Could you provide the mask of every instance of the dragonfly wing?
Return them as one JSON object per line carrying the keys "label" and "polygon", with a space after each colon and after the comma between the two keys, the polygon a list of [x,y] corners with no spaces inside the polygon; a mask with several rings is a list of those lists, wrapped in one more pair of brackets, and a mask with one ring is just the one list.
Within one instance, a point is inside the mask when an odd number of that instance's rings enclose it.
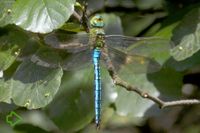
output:
{"label": "dragonfly wing", "polygon": [[132,45],[137,42],[143,40],[147,40],[150,38],[148,37],[134,37],[119,35],[106,35],[105,38],[106,45],[110,45],[109,46],[121,49],[125,49],[129,47],[131,45]]}
{"label": "dragonfly wing", "polygon": [[170,48],[173,43],[170,40],[161,38],[150,38],[147,40],[141,40],[137,42],[133,45],[132,45],[127,49],[128,53],[131,53],[141,55],[153,57],[156,56],[160,56],[164,54],[169,53]]}
{"label": "dragonfly wing", "polygon": [[[60,66],[59,64],[62,62],[62,57],[61,55],[63,51],[58,51],[54,49],[47,47],[42,47],[38,49],[36,53],[31,56],[31,61],[37,64],[38,65],[45,67],[52,68],[56,68]],[[63,53],[66,54],[66,53],[67,52]]]}
{"label": "dragonfly wing", "polygon": [[159,37],[141,37],[143,38],[137,37],[132,37],[117,35],[110,35],[106,37],[106,44],[110,47],[112,47],[123,52],[126,52],[130,54],[130,55],[134,54],[152,58],[157,59],[155,60],[162,64],[169,58],[170,54],[169,51],[172,44],[173,46],[173,42],[167,39],[166,39]]}
{"label": "dragonfly wing", "polygon": [[131,73],[136,73],[134,74],[143,73],[152,73],[160,70],[161,66],[161,65],[154,60],[150,58],[144,56],[133,54],[127,54],[124,52],[118,50],[111,47],[108,47],[108,52],[109,58],[110,58],[113,65],[116,71],[119,71],[124,69],[129,70],[126,72]]}
{"label": "dragonfly wing", "polygon": [[58,68],[59,66],[59,62],[51,62],[50,60],[50,62],[47,60],[45,60],[34,54],[33,56],[32,54],[31,60],[32,62],[38,65],[49,68]]}
{"label": "dragonfly wing", "polygon": [[86,50],[85,50],[81,52],[74,54],[73,54],[68,57],[64,59],[61,65],[63,69],[67,71],[71,71],[79,69],[85,68],[92,64],[92,50],[88,49]]}
{"label": "dragonfly wing", "polygon": [[76,53],[86,49],[89,48],[88,42],[89,40],[88,34],[69,34],[59,33],[53,32],[55,33],[51,33],[45,36],[44,40],[47,45],[49,45],[54,48],[59,49],[65,49],[69,52],[72,53]]}
{"label": "dragonfly wing", "polygon": [[41,48],[31,57],[31,61],[41,66],[52,68],[62,67],[64,70],[68,71],[77,70],[75,69],[80,69],[89,65],[91,60],[91,51],[90,49],[84,50],[78,53],[69,54],[65,52],[64,51],[47,48]]}
{"label": "dragonfly wing", "polygon": [[[172,44],[172,42],[167,39],[166,39],[159,37],[134,37],[118,35],[106,35],[105,39],[106,45],[116,48],[116,49],[124,51],[125,50],[129,52],[129,54],[132,50],[132,53],[136,54],[140,54],[149,56],[148,53],[151,52],[162,52],[167,49],[168,51],[169,49],[169,48]],[[164,47],[167,46],[166,48]]]}

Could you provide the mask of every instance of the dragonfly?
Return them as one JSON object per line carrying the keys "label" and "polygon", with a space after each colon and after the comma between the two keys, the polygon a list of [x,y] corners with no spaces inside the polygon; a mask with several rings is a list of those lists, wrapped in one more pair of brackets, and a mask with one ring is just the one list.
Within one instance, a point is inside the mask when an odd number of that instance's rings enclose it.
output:
{"label": "dragonfly", "polygon": [[[120,35],[106,35],[103,28],[105,23],[101,15],[98,14],[90,19],[90,25],[89,34],[59,34],[51,33],[45,37],[45,43],[49,46],[55,49],[59,49],[63,50],[63,49],[72,54],[73,55],[69,57],[62,61],[56,59],[55,62],[50,62],[47,58],[46,60],[37,54],[33,55],[31,60],[36,63],[43,66],[48,67],[54,67],[61,66],[64,70],[69,71],[75,68],[81,68],[87,64],[93,63],[94,69],[94,100],[95,120],[96,126],[99,127],[101,119],[101,113],[102,87],[101,78],[100,63],[102,62],[101,57],[103,58],[103,62],[107,67],[107,62],[110,60],[115,70],[118,71],[124,66],[130,66],[129,70],[131,74],[133,72],[138,73],[142,72],[149,73],[155,72],[159,70],[161,66],[154,60],[144,55],[140,55],[141,49],[145,49],[146,44],[151,44],[149,40],[159,40],[157,43],[161,44],[166,43],[166,40],[148,37],[132,37]],[[142,42],[141,44],[135,45],[135,48],[127,49],[133,46],[137,42]],[[138,52],[139,50],[138,54],[133,54]]]}

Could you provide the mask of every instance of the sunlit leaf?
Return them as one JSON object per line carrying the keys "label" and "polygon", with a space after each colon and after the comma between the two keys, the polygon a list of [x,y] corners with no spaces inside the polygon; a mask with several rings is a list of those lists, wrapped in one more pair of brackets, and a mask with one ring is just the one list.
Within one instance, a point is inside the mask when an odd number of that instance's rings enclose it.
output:
{"label": "sunlit leaf", "polygon": [[[9,47],[11,48],[4,51],[0,51],[0,70],[5,70],[15,61],[17,54],[17,46],[16,45],[12,47]],[[16,53],[15,55],[13,52],[14,50]]]}
{"label": "sunlit leaf", "polygon": [[12,15],[11,17],[12,13],[12,4],[16,1],[14,0],[1,0],[0,3],[0,27],[2,27],[8,24],[12,23]]}
{"label": "sunlit leaf", "polygon": [[176,45],[171,50],[171,55],[176,59],[174,60],[180,61],[185,59],[191,56],[197,52],[200,48],[200,22],[199,24],[200,19],[199,17],[200,9],[198,8],[193,10],[185,16],[182,22],[175,28],[173,36],[173,39],[172,39]]}
{"label": "sunlit leaf", "polygon": [[9,81],[4,81],[4,79],[2,78],[0,78],[0,102],[4,102],[9,103],[11,102],[12,91],[9,86]]}
{"label": "sunlit leaf", "polygon": [[23,0],[19,0],[15,2],[13,10],[14,14],[13,15],[13,20],[15,24],[21,27],[26,30],[28,30],[34,32],[46,33],[51,31],[60,27],[64,24],[65,21],[67,21],[73,12],[74,10],[74,6],[75,0],[42,0],[44,1],[36,0],[29,0],[25,1]]}

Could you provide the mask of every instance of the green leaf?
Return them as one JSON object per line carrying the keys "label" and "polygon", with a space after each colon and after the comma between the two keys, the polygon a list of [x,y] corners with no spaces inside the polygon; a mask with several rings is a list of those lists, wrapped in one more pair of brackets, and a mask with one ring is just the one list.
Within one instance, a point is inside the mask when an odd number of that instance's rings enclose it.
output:
{"label": "green leaf", "polygon": [[123,28],[122,30],[121,20],[119,16],[115,16],[117,15],[110,13],[112,14],[101,14],[104,20],[105,24],[104,29],[105,29],[105,33],[108,34],[123,34]]}
{"label": "green leaf", "polygon": [[22,47],[26,44],[27,44],[29,38],[27,34],[21,31],[15,27],[8,27],[8,28],[0,30],[3,34],[4,33],[1,37],[0,35],[0,70],[5,70],[14,62],[16,58],[20,53]]}
{"label": "green leaf", "polygon": [[164,27],[161,29],[159,29],[161,30],[157,32],[154,36],[158,37],[162,37],[170,40],[173,34],[173,31],[176,26],[177,26],[178,22],[174,22],[176,23],[173,23]]}
{"label": "green leaf", "polygon": [[159,12],[148,14],[142,14],[139,12],[135,12],[137,13],[125,14],[124,15],[122,19],[122,22],[124,30],[126,35],[131,35],[136,36],[147,29],[148,31],[148,28],[156,22],[156,20],[162,18],[166,16],[166,13],[164,12]]}
{"label": "green leaf", "polygon": [[150,82],[154,83],[154,85],[159,92],[161,93],[161,98],[162,96],[166,96],[169,98],[167,99],[179,97],[181,96],[181,90],[183,83],[183,78],[184,74],[175,70],[171,68],[166,67],[162,67],[164,68],[160,70],[160,71],[153,74],[151,74],[147,75]]}
{"label": "green leaf", "polygon": [[[10,86],[11,83],[9,79],[10,79],[16,70],[19,64],[18,62],[14,62],[9,68],[4,71],[0,71],[1,75],[0,80],[0,102],[12,103],[11,102],[12,94],[12,90]],[[1,109],[3,109],[2,106]]]}
{"label": "green leaf", "polygon": [[[18,62],[14,62],[6,71],[0,71],[0,102],[12,103],[11,102],[12,94],[12,90],[10,86],[11,83],[9,79],[11,78],[14,73],[16,69],[19,64]],[[3,112],[3,108],[1,106],[1,108]]]}
{"label": "green leaf", "polygon": [[112,7],[116,7],[121,6],[119,7],[133,8],[135,5],[132,0],[106,0],[105,2],[106,6]]}
{"label": "green leaf", "polygon": [[69,22],[67,23],[66,23],[60,28],[63,30],[73,32],[79,32],[84,31],[84,27],[80,24]]}
{"label": "green leaf", "polygon": [[6,26],[8,24],[12,23],[12,15],[11,17],[12,13],[12,6],[15,1],[16,0],[1,0],[0,3],[0,27]]}
{"label": "green leaf", "polygon": [[171,39],[175,42],[176,46],[173,46],[175,47],[171,49],[171,55],[176,59],[174,60],[180,61],[185,59],[191,56],[197,52],[200,48],[200,17],[199,19],[200,12],[200,8],[197,8],[188,13],[183,19],[181,23],[174,29],[173,39]]}
{"label": "green leaf", "polygon": [[171,57],[166,63],[166,66],[169,67],[173,68],[177,71],[184,71],[188,69],[190,69],[194,67],[196,66],[194,65],[198,66],[200,63],[200,59],[199,61],[200,55],[200,51],[197,52],[197,53],[190,57],[184,60],[180,61],[178,61]]}
{"label": "green leaf", "polygon": [[148,0],[133,0],[138,8],[142,9],[145,10],[143,9],[157,8],[161,8],[163,3],[163,0],[150,0],[152,1]]}
{"label": "green leaf", "polygon": [[16,133],[13,128],[8,125],[7,123],[2,123],[1,121],[0,127],[0,131],[3,133]]}
{"label": "green leaf", "polygon": [[32,55],[36,53],[36,52],[39,48],[40,44],[38,40],[34,37],[33,36],[26,42],[27,44],[21,49],[20,54],[17,58],[17,60],[21,61],[26,60],[26,59],[31,57]]}
{"label": "green leaf", "polygon": [[19,67],[11,80],[12,98],[15,104],[19,105],[20,106],[24,106],[28,108],[29,109],[33,109],[40,108],[45,106],[51,102],[60,86],[62,75],[62,70],[61,68],[55,69],[51,69],[42,67],[32,63],[33,62],[28,61],[24,61]]}
{"label": "green leaf", "polygon": [[[15,46],[11,47],[6,50],[2,51],[0,51],[0,70],[5,70],[11,65],[13,65],[11,64],[15,61],[17,54],[18,56],[17,48],[16,44]],[[15,51],[14,53],[12,52]]]}
{"label": "green leaf", "polygon": [[51,31],[60,27],[68,20],[72,13],[73,13],[74,9],[75,0],[41,0],[29,0],[25,1],[23,0],[19,0],[15,2],[13,10],[14,14],[13,15],[13,20],[15,24],[21,27],[26,30],[28,30],[34,32],[44,33],[51,32]]}
{"label": "green leaf", "polygon": [[34,125],[28,124],[19,124],[21,125],[17,125],[16,124],[15,129],[17,133],[20,132],[18,133],[22,132],[21,133],[25,132],[30,133],[53,133],[51,132],[50,132],[40,128],[40,127]]}
{"label": "green leaf", "polygon": [[2,102],[11,103],[11,99],[10,101],[12,95],[12,91],[9,86],[9,81],[4,81],[4,79],[2,78],[0,78],[0,101]]}
{"label": "green leaf", "polygon": [[[25,132],[24,130],[26,130],[26,132],[31,133],[31,132],[34,133],[46,133],[45,131],[49,131],[47,133],[51,133],[49,132],[57,129],[57,128],[47,115],[46,115],[44,111],[40,110],[28,110],[30,111],[24,110],[16,110],[18,111],[14,111],[22,118],[22,121],[18,124],[15,126],[15,130],[19,130]],[[41,131],[37,131],[38,129],[43,130]],[[25,128],[27,129],[24,129]]]}
{"label": "green leaf", "polygon": [[104,2],[106,1],[102,0],[95,1],[93,0],[83,0],[86,1],[88,4],[89,2],[88,6],[88,10],[92,12],[98,11],[99,10],[103,8],[104,6]]}

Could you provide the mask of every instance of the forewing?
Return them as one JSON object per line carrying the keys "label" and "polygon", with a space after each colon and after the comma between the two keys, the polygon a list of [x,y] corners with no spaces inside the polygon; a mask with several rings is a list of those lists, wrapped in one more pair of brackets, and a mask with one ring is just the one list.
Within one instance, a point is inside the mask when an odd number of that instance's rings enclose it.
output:
{"label": "forewing", "polygon": [[157,61],[162,64],[170,57],[170,52],[169,54],[170,47],[174,44],[170,40],[159,37],[132,37],[117,35],[111,35],[106,37],[106,42],[107,46],[112,47],[120,51],[125,52],[131,55],[139,55],[144,56],[149,58],[153,58]]}
{"label": "forewing", "polygon": [[170,48],[173,43],[170,40],[161,38],[148,38],[148,40],[141,40],[136,42],[135,44],[128,47],[127,52],[131,54],[131,53],[139,55],[141,55],[149,57],[155,57],[155,58],[159,56],[163,56],[163,54],[169,54],[169,52]]}
{"label": "forewing", "polygon": [[124,49],[128,48],[131,44],[132,45],[137,42],[143,40],[147,40],[150,38],[146,37],[134,37],[119,35],[106,35],[105,38],[106,45],[110,45],[108,46],[121,49]]}
{"label": "forewing", "polygon": [[54,32],[49,34],[44,37],[44,40],[47,45],[49,45],[54,48],[59,49],[66,49],[68,52],[72,53],[76,53],[86,49],[89,48],[88,42],[89,40],[88,34],[70,34]]}

